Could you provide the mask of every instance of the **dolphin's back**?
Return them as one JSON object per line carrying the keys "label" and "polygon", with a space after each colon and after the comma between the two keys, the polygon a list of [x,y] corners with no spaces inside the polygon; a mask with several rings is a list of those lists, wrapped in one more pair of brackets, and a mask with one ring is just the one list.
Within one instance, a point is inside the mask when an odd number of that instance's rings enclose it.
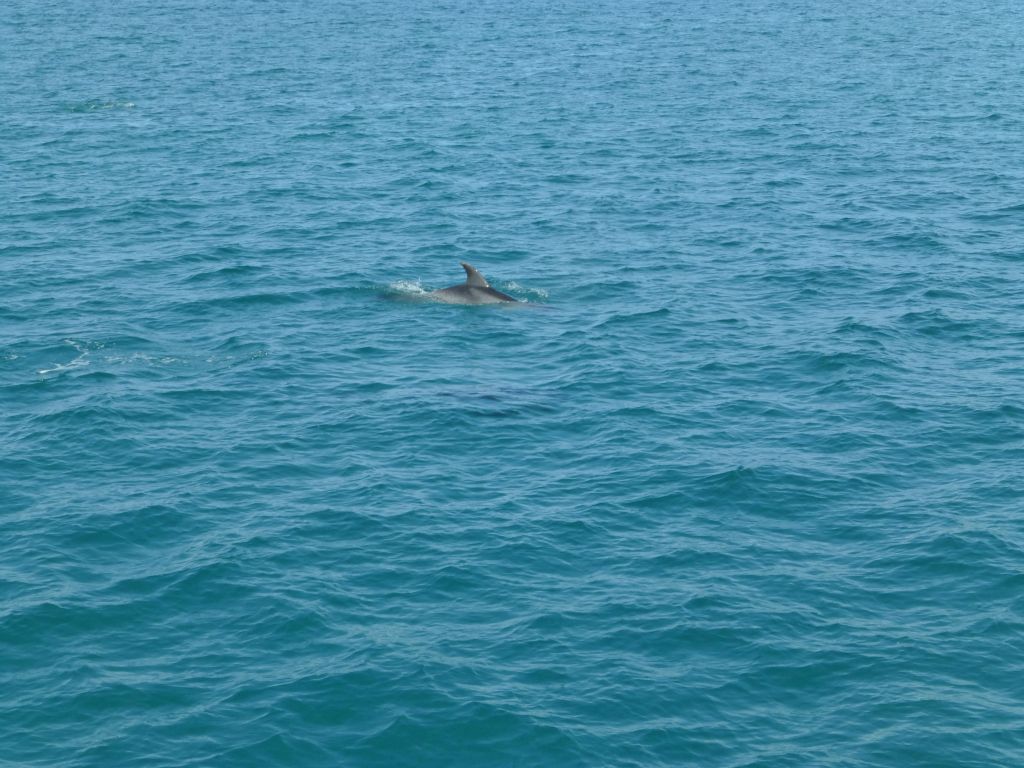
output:
{"label": "dolphin's back", "polygon": [[507,294],[488,286],[486,289],[472,289],[475,291],[483,292],[499,301],[512,302],[518,302],[518,300]]}
{"label": "dolphin's back", "polygon": [[517,302],[517,299],[490,287],[483,288],[461,284],[434,291],[432,295],[446,303],[479,304],[486,304],[506,302]]}
{"label": "dolphin's back", "polygon": [[462,266],[467,271],[467,278],[465,283],[434,291],[432,295],[441,301],[447,303],[474,304],[488,304],[506,302],[517,302],[518,300],[509,295],[490,287],[485,278],[473,267],[463,262]]}

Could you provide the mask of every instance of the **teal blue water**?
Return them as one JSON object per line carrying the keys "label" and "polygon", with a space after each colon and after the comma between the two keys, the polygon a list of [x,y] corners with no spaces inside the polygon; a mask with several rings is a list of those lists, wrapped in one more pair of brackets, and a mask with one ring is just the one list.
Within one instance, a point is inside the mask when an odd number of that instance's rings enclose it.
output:
{"label": "teal blue water", "polygon": [[[134,4],[13,1],[0,15],[0,766],[477,766],[980,767],[1024,765],[1024,44],[1018,4],[1003,2],[565,2],[156,0]],[[442,305],[424,294],[461,281],[466,260],[521,303],[497,308]]]}

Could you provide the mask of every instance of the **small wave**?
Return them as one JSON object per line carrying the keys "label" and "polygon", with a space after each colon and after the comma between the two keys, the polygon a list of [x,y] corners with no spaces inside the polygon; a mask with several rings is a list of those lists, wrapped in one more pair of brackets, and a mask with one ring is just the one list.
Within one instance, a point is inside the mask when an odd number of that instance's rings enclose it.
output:
{"label": "small wave", "polygon": [[399,280],[388,285],[388,289],[394,292],[412,295],[425,295],[429,293],[418,281],[404,280]]}
{"label": "small wave", "polygon": [[[90,365],[90,361],[87,359],[90,352],[89,344],[70,339],[65,339],[64,343],[72,347],[79,353],[76,357],[69,361],[64,363],[52,363],[50,367],[37,370],[39,375],[47,375],[53,373],[61,373],[66,371],[84,367]],[[98,347],[104,346],[99,343]]]}
{"label": "small wave", "polygon": [[417,281],[409,280],[400,280],[389,284],[383,288],[378,288],[374,291],[379,299],[397,302],[410,302],[429,301],[431,293]]}
{"label": "small wave", "polygon": [[615,314],[599,322],[595,327],[600,328],[647,321],[663,318],[671,314],[671,311],[667,308],[663,307],[658,309],[643,311],[627,314]]}
{"label": "small wave", "polygon": [[951,318],[940,310],[928,310],[930,311],[910,312],[906,313],[899,318],[900,324],[910,328],[923,335],[930,336],[937,336],[946,335],[957,338],[974,337],[981,327],[978,322],[970,320]]}
{"label": "small wave", "polygon": [[896,233],[873,239],[871,243],[887,248],[903,251],[941,252],[948,251],[948,246],[937,237],[929,234],[916,232]]}
{"label": "small wave", "polygon": [[90,365],[89,361],[79,357],[66,364],[57,364],[51,368],[41,369],[37,370],[40,375],[46,375],[52,373],[62,372]]}
{"label": "small wave", "polygon": [[300,132],[295,134],[290,137],[290,141],[325,141],[330,140],[334,137],[334,133],[330,131],[322,131],[318,132]]}
{"label": "small wave", "polygon": [[517,295],[521,300],[528,301],[531,299],[538,301],[547,301],[549,295],[547,291],[542,289],[526,287],[515,281],[509,281],[502,284],[502,290],[510,291]]}
{"label": "small wave", "polygon": [[301,303],[305,300],[305,294],[301,292],[281,292],[266,291],[255,293],[248,293],[226,296],[217,296],[180,303],[177,308],[191,313],[265,306],[283,306]]}
{"label": "small wave", "polygon": [[134,108],[136,104],[129,100],[103,100],[94,99],[66,105],[69,112],[76,113],[80,113],[107,110],[125,110]]}
{"label": "small wave", "polygon": [[844,319],[836,328],[833,333],[839,335],[847,335],[860,338],[866,340],[876,341],[880,338],[893,336],[892,332],[872,325],[868,323],[850,317]]}
{"label": "small wave", "polygon": [[216,269],[198,272],[185,278],[184,282],[200,282],[212,280],[231,278],[243,275],[247,275],[261,272],[262,268],[257,266],[244,264],[222,267]]}

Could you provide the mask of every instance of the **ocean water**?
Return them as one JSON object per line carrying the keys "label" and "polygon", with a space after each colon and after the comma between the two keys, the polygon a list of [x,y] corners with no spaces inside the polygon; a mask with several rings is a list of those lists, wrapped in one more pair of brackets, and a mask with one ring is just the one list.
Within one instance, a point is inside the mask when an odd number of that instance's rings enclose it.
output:
{"label": "ocean water", "polygon": [[[160,0],[134,4],[13,0],[0,16],[0,766],[451,766],[1008,767],[1024,765],[1024,38],[1018,3],[933,1],[535,2]],[[432,303],[425,292],[461,282],[466,260],[522,302],[495,308]]]}

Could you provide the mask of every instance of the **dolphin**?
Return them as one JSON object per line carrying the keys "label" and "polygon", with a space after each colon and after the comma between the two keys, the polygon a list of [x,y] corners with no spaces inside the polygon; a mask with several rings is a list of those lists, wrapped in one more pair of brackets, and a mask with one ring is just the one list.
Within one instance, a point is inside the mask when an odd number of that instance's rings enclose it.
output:
{"label": "dolphin", "polygon": [[467,278],[464,283],[431,292],[430,296],[441,302],[456,304],[491,304],[507,302],[518,302],[518,300],[509,295],[492,288],[482,274],[466,262],[460,262],[467,274]]}

